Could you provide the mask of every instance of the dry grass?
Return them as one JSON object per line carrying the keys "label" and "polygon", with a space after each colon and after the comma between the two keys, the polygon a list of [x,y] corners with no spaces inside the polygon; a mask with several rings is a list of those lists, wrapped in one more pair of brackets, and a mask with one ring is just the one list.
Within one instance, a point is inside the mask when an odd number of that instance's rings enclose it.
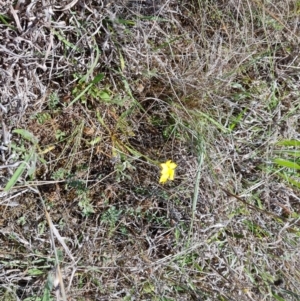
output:
{"label": "dry grass", "polygon": [[[30,3],[18,1],[12,5],[3,6],[0,15],[0,103],[2,134],[1,139],[0,200],[0,297],[6,301],[27,300],[70,300],[300,300],[300,248],[299,144],[290,141],[299,141],[299,2],[289,0],[267,1],[253,0],[205,1],[165,0],[154,7],[142,7],[134,1],[74,1],[70,3],[44,0]],[[178,164],[175,180],[165,185],[158,184],[160,163],[171,159]],[[290,160],[275,162],[275,158]]]}

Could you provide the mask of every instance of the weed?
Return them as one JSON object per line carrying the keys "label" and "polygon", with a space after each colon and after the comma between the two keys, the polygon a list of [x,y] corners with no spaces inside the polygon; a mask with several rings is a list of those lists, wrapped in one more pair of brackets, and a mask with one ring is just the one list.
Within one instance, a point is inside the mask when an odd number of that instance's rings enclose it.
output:
{"label": "weed", "polygon": [[37,115],[35,116],[38,121],[40,124],[44,124],[46,121],[51,120],[51,115],[48,113],[37,113],[39,114],[35,114]]}
{"label": "weed", "polygon": [[300,153],[300,141],[296,140],[282,140],[276,144],[282,148],[275,151],[279,154],[283,155],[286,158],[280,158],[278,157],[273,159],[273,161],[276,165],[282,168],[275,173],[284,179],[290,184],[300,188],[300,181],[299,177],[300,165],[300,159],[299,161]]}
{"label": "weed", "polygon": [[55,180],[59,180],[66,179],[68,176],[68,172],[67,170],[63,168],[60,168],[58,169],[54,172],[53,173],[51,177],[51,178]]}
{"label": "weed", "polygon": [[48,105],[50,110],[56,110],[60,104],[59,96],[58,96],[57,92],[52,92],[49,96]]}
{"label": "weed", "polygon": [[119,219],[120,215],[122,214],[123,210],[118,209],[114,206],[111,206],[107,211],[103,213],[101,217],[101,221],[105,224],[107,224],[111,227],[109,228],[115,228],[116,224]]}
{"label": "weed", "polygon": [[65,139],[66,138],[66,134],[65,132],[58,129],[55,133],[55,137],[57,141],[61,141]]}
{"label": "weed", "polygon": [[[13,187],[21,177],[27,169],[27,175],[25,175],[30,177],[34,175],[36,169],[36,165],[39,158],[37,151],[38,147],[38,140],[33,134],[26,130],[22,129],[15,129],[13,133],[19,134],[23,139],[21,146],[12,145],[12,149],[16,150],[16,155],[20,157],[22,160],[14,173],[8,182],[5,187],[5,191],[8,191],[13,188]],[[24,143],[25,140],[31,144],[30,151],[25,150]]]}
{"label": "weed", "polygon": [[91,199],[89,198],[87,193],[85,192],[79,191],[81,192],[77,192],[79,203],[78,201],[78,205],[82,212],[83,216],[88,216],[94,212],[93,206],[91,204]]}

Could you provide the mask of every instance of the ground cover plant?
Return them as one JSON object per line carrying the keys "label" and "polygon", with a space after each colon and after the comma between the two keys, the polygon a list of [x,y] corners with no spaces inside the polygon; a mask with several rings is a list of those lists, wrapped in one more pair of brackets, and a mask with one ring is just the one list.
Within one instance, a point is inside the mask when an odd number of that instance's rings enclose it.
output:
{"label": "ground cover plant", "polygon": [[0,1],[0,110],[1,114],[0,177],[0,298],[6,301],[27,300],[151,300],[160,301],[185,300],[300,300],[300,194],[299,51],[299,27],[300,3],[296,0],[247,0],[75,1]]}

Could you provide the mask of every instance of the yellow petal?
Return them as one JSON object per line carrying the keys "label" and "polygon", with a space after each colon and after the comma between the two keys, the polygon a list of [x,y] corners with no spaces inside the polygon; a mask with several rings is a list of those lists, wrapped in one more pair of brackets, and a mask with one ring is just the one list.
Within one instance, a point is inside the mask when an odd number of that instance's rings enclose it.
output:
{"label": "yellow petal", "polygon": [[177,166],[178,165],[170,160],[169,159],[166,163],[166,165],[167,165],[169,169],[175,169]]}
{"label": "yellow petal", "polygon": [[162,171],[161,172],[163,173],[168,171],[168,169],[169,169],[167,164],[166,163],[162,163],[164,164],[161,164]]}
{"label": "yellow petal", "polygon": [[169,178],[170,180],[174,180],[174,174],[175,174],[174,170],[169,170]]}
{"label": "yellow petal", "polygon": [[162,174],[160,178],[159,183],[165,183],[168,179],[168,175],[166,174]]}

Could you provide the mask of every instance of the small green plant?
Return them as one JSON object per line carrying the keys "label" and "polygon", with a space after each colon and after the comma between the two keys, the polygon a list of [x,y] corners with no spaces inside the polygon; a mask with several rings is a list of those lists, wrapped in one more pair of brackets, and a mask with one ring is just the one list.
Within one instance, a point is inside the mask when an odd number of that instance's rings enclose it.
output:
{"label": "small green plant", "polygon": [[43,295],[42,297],[36,296],[29,297],[23,300],[26,301],[53,301],[55,300],[51,295],[52,290],[55,289],[54,286],[54,277],[50,271],[47,278],[47,280],[44,287]]}
{"label": "small green plant", "polygon": [[115,206],[111,206],[107,211],[103,213],[101,217],[101,221],[105,224],[108,224],[110,229],[109,232],[109,236],[111,235],[114,230],[116,226],[117,221],[119,220],[121,213],[122,215],[123,210],[119,209],[118,210]]}
{"label": "small green plant", "polygon": [[[38,141],[36,137],[30,132],[26,130],[22,129],[16,129],[12,132],[20,135],[22,139],[20,147],[16,146],[14,148],[18,156],[23,159],[18,167],[6,185],[4,189],[5,191],[9,191],[16,183],[27,169],[27,176],[32,177],[35,172],[36,168],[36,164],[39,158],[38,153],[39,146],[38,145]],[[25,139],[32,145],[29,151],[26,150],[25,145]]]}
{"label": "small green plant", "polygon": [[277,174],[284,179],[290,184],[299,188],[300,188],[300,140],[284,140],[277,143],[276,145],[282,147],[281,149],[275,152],[281,155],[281,157],[274,158],[273,162],[281,169],[277,170]]}
{"label": "small green plant", "polygon": [[35,117],[37,120],[39,124],[44,124],[46,121],[51,119],[51,115],[48,113],[39,113],[35,115]]}
{"label": "small green plant", "polygon": [[89,193],[80,191],[82,192],[77,191],[78,196],[79,200],[78,205],[82,212],[83,216],[88,216],[93,213],[94,213],[94,211],[93,207],[91,203],[91,199],[88,196],[88,194]]}
{"label": "small green plant", "polygon": [[82,104],[86,104],[88,99],[94,99],[100,101],[102,101],[106,103],[115,104],[122,106],[126,100],[126,97],[121,97],[117,94],[115,96],[112,92],[109,87],[110,86],[100,87],[96,84],[101,81],[105,76],[101,73],[96,76],[89,84],[84,81],[85,77],[76,76],[75,78],[79,79],[78,84],[72,89],[72,95],[76,98],[70,103],[73,103],[78,100],[80,100]]}
{"label": "small green plant", "polygon": [[6,287],[2,287],[0,292],[4,290],[3,296],[2,294],[1,294],[3,298],[4,301],[14,301],[19,300],[15,291],[15,288]]}
{"label": "small green plant", "polygon": [[49,97],[48,104],[49,108],[53,110],[57,109],[57,108],[60,103],[60,102],[57,92],[52,92],[54,93],[51,93]]}
{"label": "small green plant", "polygon": [[67,170],[63,168],[59,168],[57,171],[53,172],[52,176],[50,177],[54,180],[62,180],[66,178],[68,174],[68,171]]}
{"label": "small green plant", "polygon": [[56,129],[55,136],[56,140],[61,141],[66,137],[66,133],[65,132],[58,129],[57,131]]}
{"label": "small green plant", "polygon": [[101,73],[97,75],[96,75],[93,80],[89,83],[87,83],[88,74],[84,76],[76,75],[73,76],[77,79],[78,79],[78,84],[74,87],[72,91],[72,95],[75,97],[72,101],[69,106],[76,102],[77,100],[81,100],[82,103],[86,103],[88,95],[89,96],[96,97],[98,96],[104,100],[106,100],[110,97],[107,91],[100,89],[96,86],[97,83],[103,80],[105,74]]}
{"label": "small green plant", "polygon": [[128,179],[131,180],[131,176],[126,173],[126,170],[133,170],[136,168],[132,165],[132,161],[133,161],[130,157],[115,150],[113,151],[114,155],[113,157],[115,161],[114,167],[116,172],[116,182],[120,182],[124,180],[124,179]]}
{"label": "small green plant", "polygon": [[76,192],[78,201],[78,205],[81,210],[83,216],[87,217],[88,216],[95,212],[91,203],[91,200],[89,196],[87,187],[86,186],[84,181],[80,180],[73,179],[71,175],[68,181],[67,188],[74,188]]}
{"label": "small green plant", "polygon": [[24,226],[26,223],[26,217],[25,216],[21,216],[17,221],[17,224],[21,226]]}

